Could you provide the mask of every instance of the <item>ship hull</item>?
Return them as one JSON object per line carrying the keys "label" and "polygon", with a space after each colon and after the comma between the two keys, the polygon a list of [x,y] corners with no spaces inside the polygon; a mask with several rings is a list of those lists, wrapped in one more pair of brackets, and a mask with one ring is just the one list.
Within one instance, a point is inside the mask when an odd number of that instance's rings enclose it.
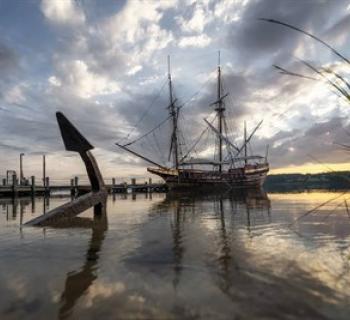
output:
{"label": "ship hull", "polygon": [[215,188],[230,189],[235,188],[239,189],[250,188],[261,188],[269,170],[268,165],[263,166],[251,169],[243,168],[235,169],[221,172],[215,171],[196,170],[184,169],[176,171],[172,170],[170,171],[159,169],[148,168],[148,171],[161,177],[166,183],[170,189],[201,188]]}

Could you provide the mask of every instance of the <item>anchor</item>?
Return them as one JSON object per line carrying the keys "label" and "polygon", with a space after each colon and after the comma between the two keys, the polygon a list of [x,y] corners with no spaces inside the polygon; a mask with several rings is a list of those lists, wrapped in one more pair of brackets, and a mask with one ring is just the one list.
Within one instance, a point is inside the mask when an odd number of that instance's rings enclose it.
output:
{"label": "anchor", "polygon": [[85,165],[91,185],[91,192],[79,197],[68,203],[62,205],[46,213],[27,222],[26,225],[33,226],[41,226],[54,225],[55,223],[59,223],[63,220],[69,219],[74,217],[93,206],[95,216],[105,214],[107,193],[102,176],[96,161],[93,155],[90,151],[94,148],[87,140],[74,126],[61,112],[57,112],[56,115],[61,134],[66,150],[79,153]]}

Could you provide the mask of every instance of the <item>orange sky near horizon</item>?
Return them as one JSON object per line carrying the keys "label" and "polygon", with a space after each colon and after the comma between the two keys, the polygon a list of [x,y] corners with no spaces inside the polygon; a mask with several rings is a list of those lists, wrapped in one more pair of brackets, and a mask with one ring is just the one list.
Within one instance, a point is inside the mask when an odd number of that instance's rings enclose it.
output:
{"label": "orange sky near horizon", "polygon": [[298,173],[305,174],[310,173],[310,174],[327,172],[338,171],[350,171],[350,163],[326,163],[322,164],[314,163],[306,163],[308,164],[297,166],[290,166],[279,168],[273,169],[275,168],[271,168],[269,174],[285,174]]}

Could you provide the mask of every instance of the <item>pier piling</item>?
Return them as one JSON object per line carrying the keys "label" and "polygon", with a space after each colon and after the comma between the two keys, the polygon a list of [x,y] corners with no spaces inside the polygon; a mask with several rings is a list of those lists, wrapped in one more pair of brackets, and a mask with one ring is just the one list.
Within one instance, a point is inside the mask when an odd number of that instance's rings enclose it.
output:
{"label": "pier piling", "polygon": [[75,194],[74,179],[71,179],[70,182],[70,192],[73,197]]}
{"label": "pier piling", "polygon": [[13,174],[12,177],[12,189],[13,189],[12,191],[14,196],[16,197],[18,196],[17,185],[17,178],[16,174]]}
{"label": "pier piling", "polygon": [[31,196],[34,197],[36,192],[35,185],[35,176],[31,176]]}

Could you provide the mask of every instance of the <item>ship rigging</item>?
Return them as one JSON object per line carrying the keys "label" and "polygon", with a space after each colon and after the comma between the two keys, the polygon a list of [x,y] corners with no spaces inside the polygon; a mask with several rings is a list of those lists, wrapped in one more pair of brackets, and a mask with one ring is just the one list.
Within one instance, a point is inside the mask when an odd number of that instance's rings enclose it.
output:
{"label": "ship rigging", "polygon": [[[188,149],[183,154],[182,145],[179,140],[179,125],[180,113],[182,108],[174,97],[173,83],[171,75],[170,64],[170,58],[168,55],[168,71],[167,78],[169,94],[168,117],[154,128],[130,142],[122,144],[116,143],[117,146],[146,161],[155,166],[146,169],[149,173],[155,174],[163,178],[170,188],[178,188],[200,186],[208,186],[238,188],[260,187],[263,183],[269,170],[269,165],[267,159],[267,150],[265,156],[252,154],[248,155],[248,146],[255,133],[260,127],[263,121],[260,121],[248,136],[246,122],[244,122],[244,138],[241,146],[239,146],[231,140],[227,129],[225,99],[230,95],[227,93],[223,93],[221,64],[220,63],[220,52],[219,54],[217,73],[217,89],[216,100],[210,106],[214,106],[215,116],[210,122],[208,117],[204,119],[206,127]],[[172,164],[164,165],[142,154],[131,149],[130,146],[148,136],[152,134],[156,138],[155,131],[169,121],[171,122],[170,144],[168,155],[168,161],[172,160]],[[216,141],[214,145],[214,159],[195,158],[192,156],[204,135],[209,131],[213,133]],[[208,151],[213,147],[209,146]]]}

